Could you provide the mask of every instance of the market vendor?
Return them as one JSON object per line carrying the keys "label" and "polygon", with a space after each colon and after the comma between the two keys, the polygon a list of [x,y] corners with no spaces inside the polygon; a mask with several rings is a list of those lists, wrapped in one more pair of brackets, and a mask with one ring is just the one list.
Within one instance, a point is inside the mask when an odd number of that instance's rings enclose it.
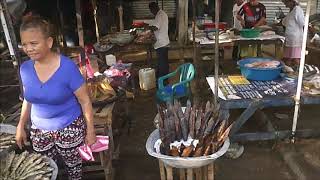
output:
{"label": "market vendor", "polygon": [[[266,25],[266,9],[264,5],[256,0],[249,0],[249,2],[245,3],[240,9],[238,13],[237,18],[241,23],[241,26],[246,29],[256,28],[263,25]],[[257,56],[257,50],[258,48],[256,44],[253,44],[249,46],[241,46],[240,49],[240,57]]]}
{"label": "market vendor", "polygon": [[286,17],[282,20],[282,24],[286,27],[285,32],[285,37],[284,58],[284,62],[289,66],[299,66],[301,56],[301,52],[303,37],[304,17],[304,13],[302,9],[299,5],[298,0],[282,0],[282,1],[286,6],[290,10]]}
{"label": "market vendor", "polygon": [[238,13],[237,19],[240,21],[243,28],[255,28],[266,24],[266,10],[265,6],[261,3],[258,2],[258,0],[249,0],[249,2],[243,5],[240,9]]}
{"label": "market vendor", "polygon": [[27,121],[31,118],[31,140],[34,151],[48,156],[54,159],[59,155],[65,163],[69,179],[81,179],[82,175],[82,161],[77,148],[85,143],[89,145],[94,144],[96,140],[95,129],[94,131],[92,106],[88,94],[85,81],[80,73],[76,64],[69,58],[57,53],[52,50],[53,42],[53,37],[50,26],[47,21],[38,16],[29,16],[24,19],[20,27],[20,33],[22,46],[24,51],[30,58],[21,65],[20,71],[24,92],[24,98],[22,106],[20,119],[16,131],[16,140],[17,144],[21,149],[27,139],[25,129]]}
{"label": "market vendor", "polygon": [[169,73],[168,52],[169,44],[170,42],[168,34],[168,17],[166,13],[162,10],[161,10],[156,2],[153,2],[149,3],[149,8],[152,14],[155,15],[155,19],[147,26],[154,32],[156,39],[156,41],[154,45],[154,49],[156,50],[158,59],[157,72],[157,78],[158,78],[165,75]]}

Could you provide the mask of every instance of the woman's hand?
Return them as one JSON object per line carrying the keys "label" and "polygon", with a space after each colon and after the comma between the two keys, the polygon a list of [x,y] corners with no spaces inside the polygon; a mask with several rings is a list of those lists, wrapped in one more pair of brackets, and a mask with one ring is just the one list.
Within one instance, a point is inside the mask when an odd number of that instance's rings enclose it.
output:
{"label": "woman's hand", "polygon": [[22,127],[18,125],[17,127],[16,134],[16,142],[20,149],[22,149],[22,148],[27,142],[27,137],[24,127]]}
{"label": "woman's hand", "polygon": [[94,129],[87,129],[85,140],[85,143],[90,146],[91,145],[95,143],[96,141],[96,135]]}

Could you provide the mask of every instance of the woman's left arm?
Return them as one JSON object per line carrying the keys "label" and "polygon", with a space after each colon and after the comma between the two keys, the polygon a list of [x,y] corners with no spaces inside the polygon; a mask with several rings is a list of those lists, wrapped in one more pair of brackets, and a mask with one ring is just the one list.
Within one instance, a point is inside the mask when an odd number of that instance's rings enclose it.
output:
{"label": "woman's left arm", "polygon": [[81,106],[84,117],[86,121],[87,126],[86,133],[86,143],[87,145],[91,145],[95,143],[96,139],[95,130],[94,128],[93,115],[92,105],[88,94],[86,83],[85,83],[83,84],[82,84],[80,88],[79,88],[74,92]]}

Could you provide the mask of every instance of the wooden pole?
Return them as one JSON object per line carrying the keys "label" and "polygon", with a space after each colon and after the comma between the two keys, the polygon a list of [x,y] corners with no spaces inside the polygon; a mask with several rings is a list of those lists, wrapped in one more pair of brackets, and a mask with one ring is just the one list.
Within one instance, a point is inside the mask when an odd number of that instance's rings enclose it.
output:
{"label": "wooden pole", "polygon": [[215,22],[216,26],[215,43],[215,69],[214,73],[215,81],[214,98],[214,104],[217,105],[219,96],[218,95],[218,81],[219,61],[219,28],[218,28],[220,9],[219,0],[215,0]]}
{"label": "wooden pole", "polygon": [[124,31],[123,16],[123,8],[121,4],[118,8],[119,18],[119,24],[120,32],[123,32]]}
{"label": "wooden pole", "polygon": [[302,47],[300,64],[299,71],[297,89],[295,99],[295,108],[293,120],[292,129],[292,142],[294,142],[294,138],[296,131],[297,122],[299,113],[300,106],[301,90],[302,88],[303,74],[305,62],[306,50],[307,39],[308,33],[309,16],[310,14],[311,4],[312,0],[308,0],[307,8],[305,18],[304,31],[303,36],[303,40]]}
{"label": "wooden pole", "polygon": [[179,0],[178,5],[178,37],[178,41],[179,45],[184,45],[186,41],[188,26],[188,1],[183,0]]}
{"label": "wooden pole", "polygon": [[76,13],[77,25],[78,34],[79,40],[79,46],[83,48],[84,48],[84,44],[83,29],[82,23],[81,12],[81,4],[80,0],[75,0]]}
{"label": "wooden pole", "polygon": [[95,24],[96,38],[96,39],[99,44],[100,40],[99,31],[97,19],[97,5],[96,0],[91,0],[92,5],[93,7],[93,11]]}
{"label": "wooden pole", "polygon": [[64,36],[64,23],[63,14],[61,10],[60,0],[57,0],[57,6],[58,14],[60,22],[60,27],[58,28],[60,32],[61,33],[63,46],[65,47],[67,46],[65,37]]}

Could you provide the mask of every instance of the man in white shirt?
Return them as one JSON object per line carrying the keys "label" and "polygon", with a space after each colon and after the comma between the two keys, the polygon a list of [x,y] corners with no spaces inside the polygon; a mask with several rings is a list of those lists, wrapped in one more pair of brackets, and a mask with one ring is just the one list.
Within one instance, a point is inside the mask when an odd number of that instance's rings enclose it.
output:
{"label": "man in white shirt", "polygon": [[149,4],[149,8],[152,14],[155,15],[155,19],[149,24],[149,28],[154,32],[156,39],[156,41],[154,45],[154,49],[156,50],[158,59],[157,74],[157,78],[158,78],[165,75],[169,73],[168,52],[168,47],[170,42],[168,34],[168,17],[166,13],[162,10],[161,10],[156,2],[152,2],[150,3]]}

